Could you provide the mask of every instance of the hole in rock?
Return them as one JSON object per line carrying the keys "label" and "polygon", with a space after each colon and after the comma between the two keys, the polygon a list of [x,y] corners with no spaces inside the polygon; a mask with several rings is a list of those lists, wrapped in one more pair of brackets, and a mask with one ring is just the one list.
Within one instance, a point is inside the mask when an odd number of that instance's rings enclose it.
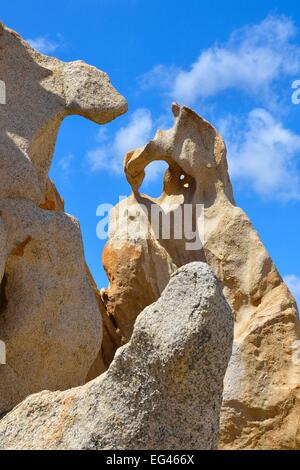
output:
{"label": "hole in rock", "polygon": [[163,188],[163,181],[165,172],[168,168],[168,164],[164,161],[152,161],[145,169],[145,177],[143,182],[139,190],[140,194],[145,194],[153,198],[159,198],[162,192]]}
{"label": "hole in rock", "polygon": [[[64,200],[65,212],[75,217],[80,223],[84,247],[85,259],[99,290],[108,285],[108,280],[102,264],[102,253],[107,240],[98,238],[96,232],[97,225],[102,218],[96,215],[97,209],[101,204],[115,206],[119,201],[119,197],[127,196],[132,192],[125,177],[118,176],[108,169],[96,170],[87,157],[89,151],[101,146],[95,138],[101,129],[114,128],[114,122],[101,126],[79,116],[70,116],[63,121],[60,128],[56,144],[55,152],[49,175]],[[113,156],[107,155],[108,160]],[[106,211],[104,218],[108,215]]]}

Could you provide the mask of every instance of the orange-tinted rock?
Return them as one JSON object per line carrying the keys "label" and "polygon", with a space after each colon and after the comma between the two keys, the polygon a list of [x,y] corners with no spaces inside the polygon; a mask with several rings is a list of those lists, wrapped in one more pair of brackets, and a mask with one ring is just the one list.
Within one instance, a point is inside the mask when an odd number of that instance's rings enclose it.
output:
{"label": "orange-tinted rock", "polygon": [[[233,310],[235,318],[235,337],[233,354],[225,379],[224,398],[221,419],[221,447],[228,449],[300,449],[299,434],[299,416],[300,364],[292,353],[299,339],[299,321],[296,303],[283,281],[250,221],[242,210],[235,205],[227,169],[226,148],[222,138],[210,124],[188,108],[174,105],[173,110],[175,120],[174,127],[166,131],[158,131],[154,139],[143,147],[127,154],[125,161],[125,171],[134,193],[113,209],[111,216],[110,236],[104,255],[104,265],[111,282],[106,293],[107,310],[114,319],[114,326],[121,331],[125,341],[129,338],[136,318],[140,311],[159,297],[174,269],[191,261],[204,260],[211,266],[222,283],[223,291]],[[204,205],[204,238],[202,248],[189,250],[186,238],[176,239],[172,234],[169,240],[153,236],[153,220],[149,221],[149,209],[159,206],[166,217],[171,213],[175,218],[176,212],[186,204],[191,204],[194,221],[197,215],[197,205]],[[145,175],[144,168],[154,160],[164,160],[170,165],[165,174],[163,193],[158,200],[139,193],[139,188]],[[141,238],[136,235],[138,226],[143,228]],[[149,208],[146,217],[142,206]],[[171,222],[172,230],[179,225]]]}

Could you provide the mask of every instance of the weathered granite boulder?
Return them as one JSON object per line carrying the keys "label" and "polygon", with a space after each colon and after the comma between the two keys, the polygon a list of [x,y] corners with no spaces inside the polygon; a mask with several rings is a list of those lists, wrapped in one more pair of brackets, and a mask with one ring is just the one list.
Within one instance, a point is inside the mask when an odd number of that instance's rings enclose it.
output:
{"label": "weathered granite boulder", "polygon": [[216,449],[218,442],[219,422],[224,376],[231,353],[233,334],[233,319],[231,310],[222,293],[221,286],[207,264],[194,262],[181,268],[174,274],[159,300],[144,310],[137,319],[130,342],[118,350],[114,360],[107,372],[84,386],[63,392],[44,392],[31,396],[0,421],[0,449],[211,449]]}
{"label": "weathered granite boulder", "polygon": [[48,175],[59,127],[65,117],[72,114],[78,114],[101,124],[108,122],[127,110],[126,100],[112,87],[106,74],[80,61],[64,63],[54,58],[45,56],[35,51],[14,32],[0,23],[0,51],[1,79],[5,86],[6,103],[0,103],[0,339],[6,343],[6,365],[0,365],[0,414],[10,409],[28,395],[43,389],[60,390],[83,384],[96,357],[101,344],[102,332],[102,321],[98,303],[85,266],[81,234],[78,221],[63,212],[63,203]]}
{"label": "weathered granite boulder", "polygon": [[87,275],[79,225],[75,219],[62,212],[48,211],[38,208],[32,201],[6,198],[0,200],[1,219],[7,234],[5,270],[2,280],[2,291],[0,323],[0,334],[7,347],[7,364],[0,367],[0,395],[1,411],[9,410],[17,403],[33,392],[47,389],[56,390],[84,383],[90,367],[101,344],[101,318],[96,299]]}
{"label": "weathered granite boulder", "polygon": [[6,104],[0,106],[0,197],[25,197],[39,204],[44,196],[58,131],[62,121],[66,116],[77,114],[101,124],[108,122],[127,111],[127,102],[112,86],[107,75],[103,72],[81,61],[65,63],[55,58],[43,55],[34,50],[13,31],[0,24],[0,45],[1,79],[6,84]]}
{"label": "weathered granite boulder", "polygon": [[[300,448],[299,420],[300,408],[300,362],[293,360],[293,349],[300,336],[297,306],[251,223],[243,211],[235,205],[227,169],[226,148],[222,138],[212,126],[190,109],[173,104],[174,127],[166,131],[158,131],[154,139],[143,147],[127,154],[125,161],[126,176],[133,189],[133,194],[114,208],[111,214],[110,235],[103,254],[103,262],[110,281],[109,288],[101,293],[107,314],[105,318],[107,334],[101,348],[102,364],[109,364],[118,345],[126,343],[131,336],[135,318],[144,307],[157,299],[167,284],[172,272],[188,262],[199,260],[205,261],[213,268],[223,287],[224,294],[232,308],[235,319],[235,333],[234,354],[226,377],[221,422],[221,447],[231,449],[247,448],[256,449],[291,449]],[[139,188],[145,175],[145,167],[154,160],[164,160],[170,165],[165,174],[163,192],[160,198],[154,199],[140,193]],[[176,237],[174,232],[183,225],[178,216],[186,204],[190,205],[193,224],[198,220],[197,208],[203,204],[204,237],[192,238],[188,232]],[[152,208],[161,210],[163,222],[169,223],[170,236],[155,232],[153,220],[150,216]]]}

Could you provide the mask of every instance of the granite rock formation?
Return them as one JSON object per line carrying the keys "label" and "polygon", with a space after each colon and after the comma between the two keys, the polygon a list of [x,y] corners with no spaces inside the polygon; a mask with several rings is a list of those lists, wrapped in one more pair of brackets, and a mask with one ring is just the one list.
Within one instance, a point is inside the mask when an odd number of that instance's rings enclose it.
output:
{"label": "granite rock formation", "polygon": [[[300,405],[299,319],[296,304],[246,215],[235,204],[227,168],[226,149],[222,138],[210,124],[188,108],[173,104],[174,127],[166,131],[158,131],[154,139],[143,147],[128,153],[125,159],[125,173],[134,193],[112,210],[109,240],[103,252],[103,262],[110,281],[109,287],[99,292],[85,264],[80,228],[76,220],[64,212],[64,204],[48,174],[60,125],[65,117],[75,113],[103,125],[128,110],[126,101],[112,86],[106,74],[80,61],[65,63],[36,52],[14,32],[0,24],[0,63],[2,92],[0,106],[0,340],[6,343],[7,363],[0,366],[0,418],[24,398],[43,389],[51,390],[30,396],[0,421],[0,447],[6,449],[20,448],[45,449],[212,449],[217,447],[223,380],[231,350],[233,324],[229,304],[235,319],[233,351],[225,377],[221,421],[220,447],[224,449],[300,449],[299,417]],[[156,199],[140,193],[146,166],[156,160],[164,160],[170,166],[164,176],[162,196]],[[220,281],[223,293],[209,266]],[[197,232],[203,220],[204,231]],[[185,223],[186,213],[191,218]]]}
{"label": "granite rock formation", "polygon": [[84,386],[63,392],[44,392],[31,396],[0,421],[0,449],[103,449],[128,450],[151,449],[213,449],[217,447],[224,375],[230,358],[233,336],[233,319],[231,310],[223,295],[221,287],[208,265],[203,263],[190,263],[173,274],[168,285],[157,302],[145,309],[137,319],[131,339],[128,344],[118,350],[114,360],[107,372]]}
{"label": "granite rock formation", "polygon": [[100,124],[107,123],[127,110],[126,100],[112,87],[106,74],[81,61],[66,63],[36,52],[13,31],[0,23],[0,61],[1,79],[5,86],[6,101],[0,107],[0,337],[6,344],[7,360],[5,365],[0,365],[0,413],[7,411],[30,394],[45,389],[55,390],[70,388],[84,383],[101,345],[102,323],[98,302],[85,265],[81,235],[78,222],[72,217],[63,212],[63,203],[48,175],[59,127],[65,117],[74,114],[81,115]]}
{"label": "granite rock formation", "polygon": [[[166,131],[158,131],[154,139],[143,147],[128,153],[125,159],[125,172],[133,191],[132,195],[114,208],[111,214],[110,235],[103,254],[103,262],[110,281],[109,288],[101,293],[106,309],[106,333],[101,350],[102,364],[109,364],[114,354],[115,348],[129,340],[136,317],[144,307],[155,301],[168,283],[171,273],[180,266],[192,261],[205,261],[210,265],[222,283],[224,294],[234,312],[235,322],[234,352],[226,375],[221,422],[221,447],[225,449],[291,449],[300,448],[299,422],[300,406],[300,363],[293,360],[293,348],[300,336],[298,315],[296,303],[275,267],[253,226],[243,211],[235,205],[232,189],[227,170],[226,148],[222,138],[212,126],[190,109],[174,104],[173,109],[175,120],[174,127]],[[139,189],[145,176],[145,167],[154,160],[163,160],[170,165],[164,176],[163,191],[160,198],[154,199],[140,193]],[[197,207],[203,205],[204,229],[204,239],[191,239],[191,233],[183,233],[184,237],[176,237],[175,232],[182,223],[177,217],[183,207],[188,204],[191,208],[191,215],[194,225],[198,218]],[[153,208],[161,210],[163,220],[167,221],[170,216],[170,238],[154,230],[153,221],[149,216]]]}

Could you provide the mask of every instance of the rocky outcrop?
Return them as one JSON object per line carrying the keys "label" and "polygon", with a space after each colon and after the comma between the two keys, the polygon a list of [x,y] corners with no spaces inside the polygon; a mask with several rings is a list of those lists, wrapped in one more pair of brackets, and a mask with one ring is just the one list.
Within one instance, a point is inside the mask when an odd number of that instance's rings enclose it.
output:
{"label": "rocky outcrop", "polygon": [[0,339],[6,343],[6,364],[0,366],[0,413],[7,411],[28,395],[46,388],[51,390],[64,389],[84,383],[101,345],[102,322],[98,303],[85,266],[81,234],[77,221],[63,212],[63,202],[48,176],[59,126],[64,118],[72,114],[78,114],[101,124],[108,122],[127,110],[126,100],[112,87],[106,74],[80,61],[67,63],[43,55],[35,51],[14,32],[0,24],[0,51],[1,79],[6,89],[6,102],[0,106]]}
{"label": "rocky outcrop", "polygon": [[[300,407],[299,319],[296,304],[246,215],[235,204],[227,169],[226,148],[222,138],[210,124],[186,107],[173,105],[174,127],[167,131],[159,131],[147,145],[126,155],[125,172],[134,193],[114,209],[111,215],[110,236],[102,258],[110,281],[109,288],[99,292],[85,264],[80,229],[77,221],[64,212],[64,203],[48,175],[59,127],[66,115],[77,114],[103,125],[127,110],[126,100],[112,87],[106,74],[80,61],[65,63],[36,52],[14,32],[0,24],[1,101],[0,106],[0,339],[6,346],[6,364],[0,364],[0,418],[0,448],[151,449],[211,449],[217,446],[223,378],[230,354],[232,325],[229,304],[235,317],[233,352],[226,375],[221,416],[221,449],[300,449],[299,415]],[[154,160],[164,160],[170,166],[165,173],[161,198],[155,199],[139,193],[146,166]],[[53,390],[29,397],[11,413],[6,412],[27,396],[43,389]],[[226,302],[207,264],[211,266],[221,283]],[[107,372],[86,385],[82,384],[109,368]]]}
{"label": "rocky outcrop", "polygon": [[[174,127],[166,131],[158,131],[154,139],[145,146],[127,154],[125,161],[126,176],[133,189],[133,194],[114,208],[111,214],[110,235],[103,254],[103,262],[110,281],[109,289],[102,293],[112,333],[104,339],[101,354],[108,352],[107,361],[115,349],[115,344],[119,345],[129,340],[136,317],[143,308],[158,298],[168,282],[171,274],[180,266],[192,261],[206,261],[213,269],[222,284],[224,294],[232,308],[235,319],[235,333],[234,352],[226,377],[221,422],[221,447],[227,449],[249,448],[254,449],[294,449],[300,447],[299,424],[300,403],[299,398],[300,374],[300,363],[292,359],[293,349],[299,337],[299,322],[296,304],[245,213],[235,205],[227,169],[226,148],[222,138],[210,124],[186,107],[173,105]],[[162,195],[158,200],[138,192],[145,175],[145,167],[154,160],[165,160],[169,165],[164,178]],[[175,232],[184,225],[179,216],[185,206],[189,204],[191,217],[194,225],[199,218],[198,208],[203,206],[204,236],[192,237],[188,230],[178,237]],[[149,215],[153,209],[161,211],[162,222],[169,222],[170,236],[164,236],[155,229],[153,220]]]}
{"label": "rocky outcrop", "polygon": [[203,263],[192,263],[181,268],[174,274],[159,300],[138,316],[130,342],[118,350],[114,360],[107,372],[84,386],[64,392],[43,392],[28,398],[0,422],[0,449],[6,449],[161,449],[216,449],[218,441],[219,419],[222,397],[223,379],[231,352],[233,333],[233,318],[230,308],[223,295],[219,283],[208,266]]}

